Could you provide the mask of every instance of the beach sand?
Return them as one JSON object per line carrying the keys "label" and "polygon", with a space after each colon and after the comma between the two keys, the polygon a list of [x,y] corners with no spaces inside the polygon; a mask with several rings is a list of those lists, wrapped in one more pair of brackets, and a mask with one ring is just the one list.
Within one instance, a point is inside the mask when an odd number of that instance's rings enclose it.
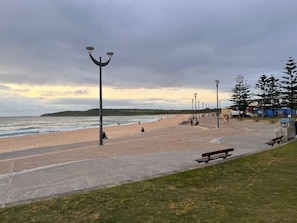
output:
{"label": "beach sand", "polygon": [[[89,142],[97,140],[99,142],[99,128],[92,128],[90,129],[74,130],[70,131],[60,132],[55,132],[39,134],[30,135],[14,137],[0,138],[0,154],[2,153],[21,150],[28,149],[44,147],[61,145],[79,143]],[[181,122],[189,119],[190,115],[164,115],[157,121],[149,122],[137,124],[123,125],[118,125],[114,126],[104,127],[104,131],[105,131],[109,139],[122,138],[126,136],[136,135],[140,133],[141,128],[144,126],[145,132],[179,125]]]}

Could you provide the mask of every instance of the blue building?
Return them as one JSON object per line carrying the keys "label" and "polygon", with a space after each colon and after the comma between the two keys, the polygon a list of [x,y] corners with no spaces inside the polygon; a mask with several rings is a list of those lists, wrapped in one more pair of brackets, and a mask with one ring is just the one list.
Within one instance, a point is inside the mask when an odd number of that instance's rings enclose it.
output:
{"label": "blue building", "polygon": [[[292,116],[296,116],[296,109],[292,109],[292,114],[290,108],[284,107],[285,108],[281,108],[273,110],[271,109],[273,108],[265,108],[264,111],[264,117],[288,117],[292,115]],[[258,117],[262,117],[262,110],[260,107],[257,111],[257,113]]]}

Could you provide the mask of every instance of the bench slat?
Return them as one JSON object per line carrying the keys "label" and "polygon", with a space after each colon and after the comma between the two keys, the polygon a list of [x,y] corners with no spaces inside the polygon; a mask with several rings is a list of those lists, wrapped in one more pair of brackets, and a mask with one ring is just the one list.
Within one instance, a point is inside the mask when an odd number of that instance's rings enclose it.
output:
{"label": "bench slat", "polygon": [[213,160],[221,158],[226,159],[227,157],[232,155],[233,154],[220,153],[222,154],[218,154],[210,156],[210,160]]}
{"label": "bench slat", "polygon": [[234,151],[234,148],[229,148],[227,149],[226,149],[215,151],[204,153],[203,153],[201,158],[194,160],[198,162],[198,163],[203,162],[207,163],[211,160],[213,160],[221,158],[226,159],[227,157],[233,155],[228,152]]}
{"label": "bench slat", "polygon": [[202,157],[215,155],[216,154],[223,153],[227,153],[235,150],[233,149],[235,148],[230,148],[228,149],[227,149],[215,151],[204,153],[203,152]]}

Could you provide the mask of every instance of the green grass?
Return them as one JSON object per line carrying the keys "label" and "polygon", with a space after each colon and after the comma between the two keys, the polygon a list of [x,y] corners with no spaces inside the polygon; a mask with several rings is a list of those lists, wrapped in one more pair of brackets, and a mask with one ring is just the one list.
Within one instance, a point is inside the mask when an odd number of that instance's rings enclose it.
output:
{"label": "green grass", "polygon": [[133,223],[158,222],[162,223],[171,222],[179,223],[184,222],[254,222],[296,222],[297,216],[297,140],[290,144],[267,151],[216,165],[163,177],[96,191],[53,199],[35,203],[8,208],[0,209],[0,222],[60,222],[126,222]]}

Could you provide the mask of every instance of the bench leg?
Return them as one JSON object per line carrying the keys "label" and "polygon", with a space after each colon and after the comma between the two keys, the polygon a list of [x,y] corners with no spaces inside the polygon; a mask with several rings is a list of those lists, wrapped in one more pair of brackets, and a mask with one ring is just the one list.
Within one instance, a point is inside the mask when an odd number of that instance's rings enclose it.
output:
{"label": "bench leg", "polygon": [[222,158],[225,159],[228,157],[228,152],[226,152],[225,156]]}

